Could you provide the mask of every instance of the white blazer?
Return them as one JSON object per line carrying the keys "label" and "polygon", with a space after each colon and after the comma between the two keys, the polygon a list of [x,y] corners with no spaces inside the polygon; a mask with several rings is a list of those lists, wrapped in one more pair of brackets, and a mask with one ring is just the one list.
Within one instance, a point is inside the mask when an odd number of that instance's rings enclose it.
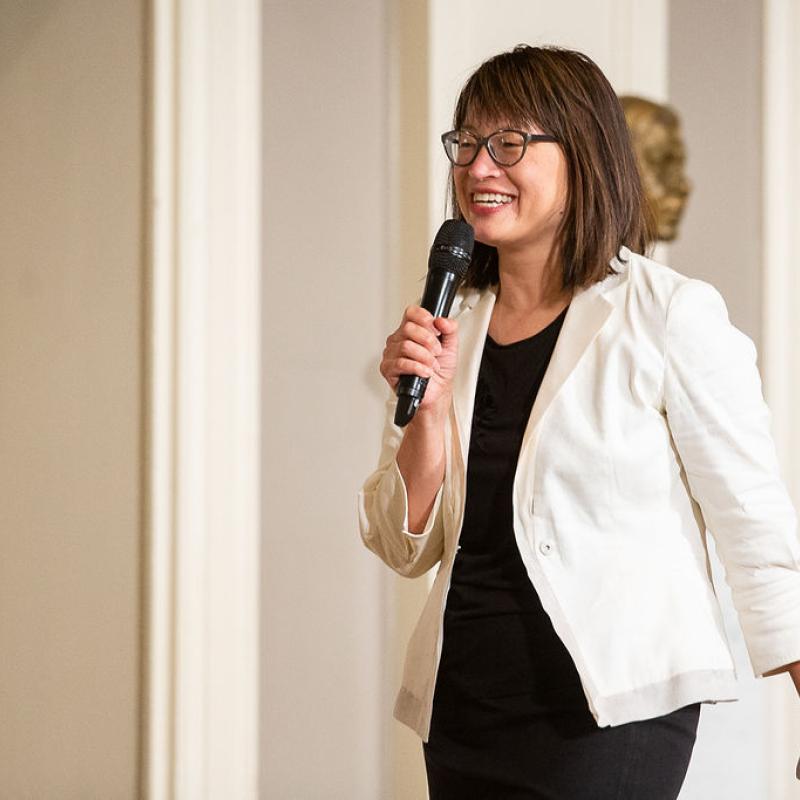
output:
{"label": "white blazer", "polygon": [[[795,512],[780,476],[752,341],[729,322],[726,306],[716,288],[624,249],[611,263],[619,273],[574,294],[533,407],[521,447],[513,492],[515,538],[527,573],[578,671],[590,711],[600,727],[663,715],[690,703],[738,700],[736,673],[711,578],[705,539],[707,529],[715,538],[756,676],[800,659],[800,555]],[[408,533],[406,490],[394,458],[403,432],[393,424],[394,398],[389,401],[380,463],[359,494],[359,529],[365,545],[399,574],[415,578],[439,563],[432,589],[408,646],[403,682],[395,706],[395,717],[427,740],[442,640],[443,613],[464,512],[467,456],[476,380],[496,292],[462,290],[451,314],[459,319],[460,351],[451,412],[446,428],[446,475],[423,533]]]}

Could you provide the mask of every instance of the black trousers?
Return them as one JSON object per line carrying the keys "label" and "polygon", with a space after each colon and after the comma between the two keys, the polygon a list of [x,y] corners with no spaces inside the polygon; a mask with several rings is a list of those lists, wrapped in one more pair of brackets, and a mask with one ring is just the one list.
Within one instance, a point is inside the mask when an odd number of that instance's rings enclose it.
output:
{"label": "black trousers", "polygon": [[557,712],[544,714],[533,723],[529,721],[517,731],[496,731],[485,749],[468,752],[454,748],[452,741],[433,738],[423,745],[430,796],[430,800],[676,800],[686,776],[696,736],[701,706],[698,702],[661,717],[598,729],[589,712]]}

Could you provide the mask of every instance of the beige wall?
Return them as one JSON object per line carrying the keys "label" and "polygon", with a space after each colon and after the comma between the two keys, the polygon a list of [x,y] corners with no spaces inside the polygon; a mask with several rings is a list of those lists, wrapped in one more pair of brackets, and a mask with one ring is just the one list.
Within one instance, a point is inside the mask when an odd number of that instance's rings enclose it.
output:
{"label": "beige wall", "polygon": [[[388,290],[385,297],[387,306],[386,333],[397,325],[405,306],[418,300],[422,290],[430,244],[429,231],[430,218],[427,186],[430,178],[429,137],[429,115],[430,55],[428,51],[429,31],[429,0],[394,0],[389,3],[390,16],[389,45],[392,56],[388,98],[390,106],[390,149],[393,155],[389,176],[390,202],[389,229],[391,237]],[[393,694],[401,683],[406,646],[427,598],[430,583],[426,578],[410,579],[391,574],[389,578],[389,598],[385,618],[389,634],[385,656],[389,663],[389,691]],[[394,800],[415,800],[428,796],[421,744],[418,735],[393,719],[389,724],[389,796]]]}
{"label": "beige wall", "polygon": [[0,719],[0,795],[4,798],[131,798],[136,797],[139,645],[141,329],[141,213],[143,57],[142,4],[136,0],[36,0],[13,2],[0,3],[0,303]]}
{"label": "beige wall", "polygon": [[688,173],[694,185],[678,240],[670,247],[670,264],[679,271],[711,282],[721,291],[728,304],[732,320],[759,344],[761,323],[761,226],[762,190],[761,161],[762,2],[756,0],[670,0],[669,97],[682,119],[688,153]]}
{"label": "beige wall", "polygon": [[[356,522],[356,492],[377,461],[384,392],[376,367],[386,334],[384,303],[387,283],[387,63],[385,3],[365,0],[329,4],[320,0],[267,0],[264,4],[264,198],[263,483],[261,797],[366,800],[385,797],[391,704],[385,652],[388,571],[359,543]],[[311,148],[298,153],[300,142]]]}

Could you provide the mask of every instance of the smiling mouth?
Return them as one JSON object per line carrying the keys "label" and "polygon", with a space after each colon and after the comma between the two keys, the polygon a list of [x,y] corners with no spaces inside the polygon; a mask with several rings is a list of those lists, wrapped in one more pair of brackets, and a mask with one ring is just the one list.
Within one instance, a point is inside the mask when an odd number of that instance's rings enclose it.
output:
{"label": "smiling mouth", "polygon": [[472,202],[477,205],[488,207],[496,207],[510,203],[514,200],[513,196],[500,193],[472,193]]}

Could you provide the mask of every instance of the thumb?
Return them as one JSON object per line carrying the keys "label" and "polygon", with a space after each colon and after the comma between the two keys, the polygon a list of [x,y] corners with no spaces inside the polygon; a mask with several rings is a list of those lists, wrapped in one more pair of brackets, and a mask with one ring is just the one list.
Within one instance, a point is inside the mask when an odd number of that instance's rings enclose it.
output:
{"label": "thumb", "polygon": [[457,333],[458,327],[458,321],[443,317],[434,318],[434,325],[443,337],[450,337]]}
{"label": "thumb", "polygon": [[438,318],[434,320],[434,325],[440,333],[440,344],[444,352],[456,352],[458,345],[458,340],[457,336],[458,324],[455,320],[451,320],[446,318]]}

